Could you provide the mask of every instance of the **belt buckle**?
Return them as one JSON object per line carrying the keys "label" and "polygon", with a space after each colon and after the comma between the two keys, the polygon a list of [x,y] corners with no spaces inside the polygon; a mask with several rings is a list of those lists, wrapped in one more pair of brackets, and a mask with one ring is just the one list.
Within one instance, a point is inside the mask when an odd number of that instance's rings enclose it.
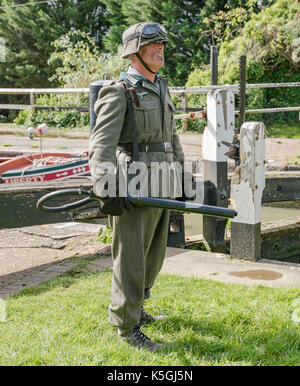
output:
{"label": "belt buckle", "polygon": [[150,150],[150,145],[146,145],[145,148],[145,152],[149,152]]}
{"label": "belt buckle", "polygon": [[173,148],[171,143],[169,142],[163,142],[164,150],[166,153],[173,152]]}

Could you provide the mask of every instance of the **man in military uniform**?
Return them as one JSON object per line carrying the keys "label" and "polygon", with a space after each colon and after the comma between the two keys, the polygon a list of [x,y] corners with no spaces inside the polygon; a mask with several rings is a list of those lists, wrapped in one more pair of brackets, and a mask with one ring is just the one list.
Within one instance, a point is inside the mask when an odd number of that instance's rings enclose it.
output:
{"label": "man in military uniform", "polygon": [[[121,73],[119,81],[110,81],[100,90],[98,99],[95,105],[97,120],[91,135],[89,157],[90,167],[94,185],[94,192],[99,196],[105,196],[103,179],[106,171],[100,166],[108,162],[118,165],[125,161],[130,165],[138,161],[144,163],[149,170],[152,163],[165,163],[170,164],[176,162],[183,164],[183,153],[176,130],[173,116],[174,108],[168,89],[168,79],[159,77],[156,73],[164,64],[164,48],[168,41],[164,27],[158,23],[144,22],[132,26],[123,33],[123,58],[131,59],[131,65],[127,73]],[[164,209],[139,206],[132,206],[125,197],[118,197],[120,189],[118,185],[117,197],[109,196],[103,199],[100,206],[105,213],[109,214],[109,222],[113,231],[112,254],[114,264],[112,283],[112,300],[109,310],[109,322],[118,328],[119,336],[135,346],[154,351],[162,345],[152,341],[139,330],[143,324],[162,317],[149,315],[143,308],[144,300],[150,296],[150,290],[163,264],[167,242],[169,219],[169,210]],[[181,195],[181,185],[179,191],[175,190],[166,196],[174,198]],[[128,99],[132,104],[133,118],[128,107]],[[127,92],[131,88],[131,94]]]}

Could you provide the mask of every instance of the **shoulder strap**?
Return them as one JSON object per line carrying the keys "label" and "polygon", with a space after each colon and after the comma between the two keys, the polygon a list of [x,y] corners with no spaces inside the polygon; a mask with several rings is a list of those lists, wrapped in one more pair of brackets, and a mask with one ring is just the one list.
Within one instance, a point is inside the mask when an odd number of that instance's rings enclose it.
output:
{"label": "shoulder strap", "polygon": [[140,107],[140,104],[138,96],[134,87],[131,87],[127,82],[123,81],[122,82],[125,87],[127,99],[127,106],[129,114],[129,121],[131,132],[132,141],[133,149],[133,157],[134,161],[138,161],[139,159],[139,151],[137,139],[137,130],[133,103],[137,106],[135,107]]}

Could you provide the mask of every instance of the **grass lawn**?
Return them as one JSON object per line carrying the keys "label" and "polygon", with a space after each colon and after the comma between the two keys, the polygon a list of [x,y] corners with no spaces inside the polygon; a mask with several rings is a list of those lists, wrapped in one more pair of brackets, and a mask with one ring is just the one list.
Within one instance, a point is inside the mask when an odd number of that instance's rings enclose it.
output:
{"label": "grass lawn", "polygon": [[107,321],[110,298],[111,271],[106,272],[75,275],[66,274],[6,299],[6,319],[0,323],[0,365],[140,365],[192,365],[300,365],[300,326],[293,316],[300,305],[300,289],[276,289],[258,286],[251,287],[219,283],[214,281],[166,275],[160,275],[152,292],[152,296],[144,308],[151,313],[155,311],[169,315],[166,320],[145,326],[141,329],[154,340],[165,343],[166,347],[160,352],[152,353],[132,347],[118,339],[115,331]]}
{"label": "grass lawn", "polygon": [[290,124],[282,124],[284,123],[270,125],[266,130],[267,137],[272,137],[279,138],[277,137],[286,138],[300,138],[300,122],[296,122],[298,123]]}

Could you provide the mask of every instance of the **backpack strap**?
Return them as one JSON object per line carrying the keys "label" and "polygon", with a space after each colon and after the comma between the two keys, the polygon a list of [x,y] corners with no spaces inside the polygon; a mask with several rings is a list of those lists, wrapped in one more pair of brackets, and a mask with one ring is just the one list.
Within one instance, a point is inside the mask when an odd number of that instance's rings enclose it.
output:
{"label": "backpack strap", "polygon": [[132,143],[133,155],[133,160],[137,162],[138,160],[139,162],[139,150],[137,138],[137,129],[134,111],[134,105],[135,103],[136,107],[140,107],[140,102],[137,94],[135,88],[130,85],[127,82],[123,81],[122,82],[125,87],[127,100],[127,107],[129,115],[129,121],[131,132]]}

